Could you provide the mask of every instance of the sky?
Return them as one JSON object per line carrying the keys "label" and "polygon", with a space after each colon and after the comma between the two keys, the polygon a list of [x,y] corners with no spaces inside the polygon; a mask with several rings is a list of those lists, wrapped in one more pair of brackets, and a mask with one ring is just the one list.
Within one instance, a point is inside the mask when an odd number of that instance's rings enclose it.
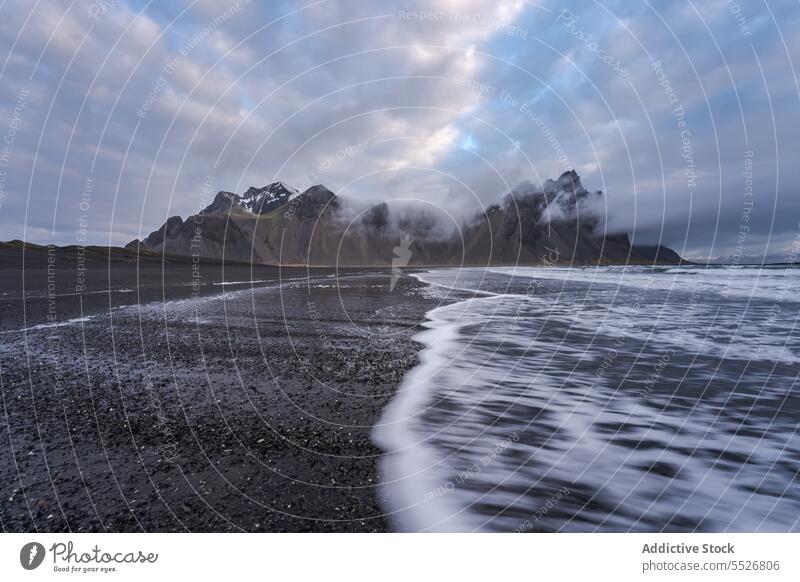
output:
{"label": "sky", "polygon": [[0,240],[21,239],[37,243],[122,245],[143,237],[173,215],[188,216],[203,208],[217,190],[240,192],[279,180],[301,189],[320,182],[345,198],[364,203],[387,199],[413,199],[442,210],[458,221],[497,201],[524,180],[535,185],[575,168],[587,189],[604,191],[603,228],[608,233],[628,232],[638,244],[664,243],[689,258],[766,254],[778,259],[795,250],[800,228],[800,5],[795,0],[613,1],[436,0],[423,2],[358,0],[276,1],[6,0],[0,12]]}

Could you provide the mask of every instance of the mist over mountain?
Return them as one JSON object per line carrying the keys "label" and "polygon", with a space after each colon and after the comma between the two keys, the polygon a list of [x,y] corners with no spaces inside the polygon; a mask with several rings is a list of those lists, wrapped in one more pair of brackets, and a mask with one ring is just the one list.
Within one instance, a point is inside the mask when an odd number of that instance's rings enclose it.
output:
{"label": "mist over mountain", "polygon": [[524,182],[468,220],[456,220],[444,209],[431,208],[419,203],[388,201],[360,207],[357,201],[340,197],[323,185],[312,186],[302,193],[280,182],[258,188],[252,187],[242,194],[220,191],[209,206],[185,220],[174,215],[143,240],[129,243],[128,248],[142,247],[157,252],[268,264],[322,266],[389,266],[396,257],[396,250],[401,243],[410,251],[409,265],[459,265],[677,263],[681,258],[668,248],[632,246],[626,233],[605,234],[599,210],[604,193],[585,189],[576,171],[570,170],[538,187],[529,182]]}

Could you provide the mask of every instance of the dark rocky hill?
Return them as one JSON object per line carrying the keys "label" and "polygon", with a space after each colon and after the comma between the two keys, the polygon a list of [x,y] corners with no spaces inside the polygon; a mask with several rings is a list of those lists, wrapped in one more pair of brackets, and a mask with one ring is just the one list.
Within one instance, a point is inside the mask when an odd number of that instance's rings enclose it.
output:
{"label": "dark rocky hill", "polygon": [[626,234],[601,235],[598,207],[604,193],[586,190],[576,172],[570,171],[537,187],[527,182],[517,187],[498,202],[456,228],[444,227],[438,218],[425,210],[409,207],[393,210],[385,202],[360,211],[322,185],[314,186],[301,193],[279,182],[259,188],[251,187],[242,195],[221,191],[208,207],[184,220],[176,215],[140,242],[131,241],[130,249],[140,245],[154,252],[270,264],[322,266],[390,266],[397,257],[411,255],[407,265],[457,265],[679,263],[682,259],[669,248],[632,246]]}

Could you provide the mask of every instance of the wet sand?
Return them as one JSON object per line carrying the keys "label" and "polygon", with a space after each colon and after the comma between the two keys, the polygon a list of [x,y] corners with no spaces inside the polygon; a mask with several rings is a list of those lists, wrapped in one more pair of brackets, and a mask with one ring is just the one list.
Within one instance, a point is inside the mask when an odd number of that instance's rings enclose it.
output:
{"label": "wet sand", "polygon": [[[192,288],[190,265],[117,266],[90,270],[82,293],[74,293],[74,267],[57,270],[50,296],[46,269],[25,269],[25,296],[20,285],[22,270],[4,269],[0,286],[3,315],[0,348],[0,525],[4,531],[385,531],[390,523],[377,500],[379,450],[372,444],[372,429],[405,374],[416,362],[420,346],[411,339],[427,311],[438,304],[415,279],[404,276],[390,293],[390,272],[349,271],[203,266],[203,286]],[[253,279],[258,283],[218,284]]]}

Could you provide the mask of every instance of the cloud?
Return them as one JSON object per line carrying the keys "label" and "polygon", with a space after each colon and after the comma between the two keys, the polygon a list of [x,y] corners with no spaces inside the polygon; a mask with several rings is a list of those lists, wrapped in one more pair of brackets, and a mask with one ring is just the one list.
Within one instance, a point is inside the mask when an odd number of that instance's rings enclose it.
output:
{"label": "cloud", "polygon": [[[34,4],[18,0],[5,3],[0,20],[0,40],[7,58],[2,68],[0,131],[4,136],[16,125],[0,189],[0,219],[4,237],[73,244],[81,221],[88,221],[92,242],[121,244],[151,231],[169,215],[194,213],[200,207],[204,181],[234,192],[280,179],[299,186],[317,181],[359,201],[418,199],[464,218],[527,180],[538,186],[574,167],[588,189],[603,190],[603,222],[610,231],[627,231],[639,242],[664,242],[692,256],[724,254],[737,245],[746,226],[747,254],[781,247],[793,239],[800,215],[798,137],[800,91],[795,63],[800,55],[800,16],[789,0],[762,5],[743,3],[736,14],[725,0],[696,4],[569,1],[562,3],[517,0],[320,2],[162,2],[145,5],[131,0],[78,5],[57,0]],[[14,115],[22,94],[26,109]]]}

